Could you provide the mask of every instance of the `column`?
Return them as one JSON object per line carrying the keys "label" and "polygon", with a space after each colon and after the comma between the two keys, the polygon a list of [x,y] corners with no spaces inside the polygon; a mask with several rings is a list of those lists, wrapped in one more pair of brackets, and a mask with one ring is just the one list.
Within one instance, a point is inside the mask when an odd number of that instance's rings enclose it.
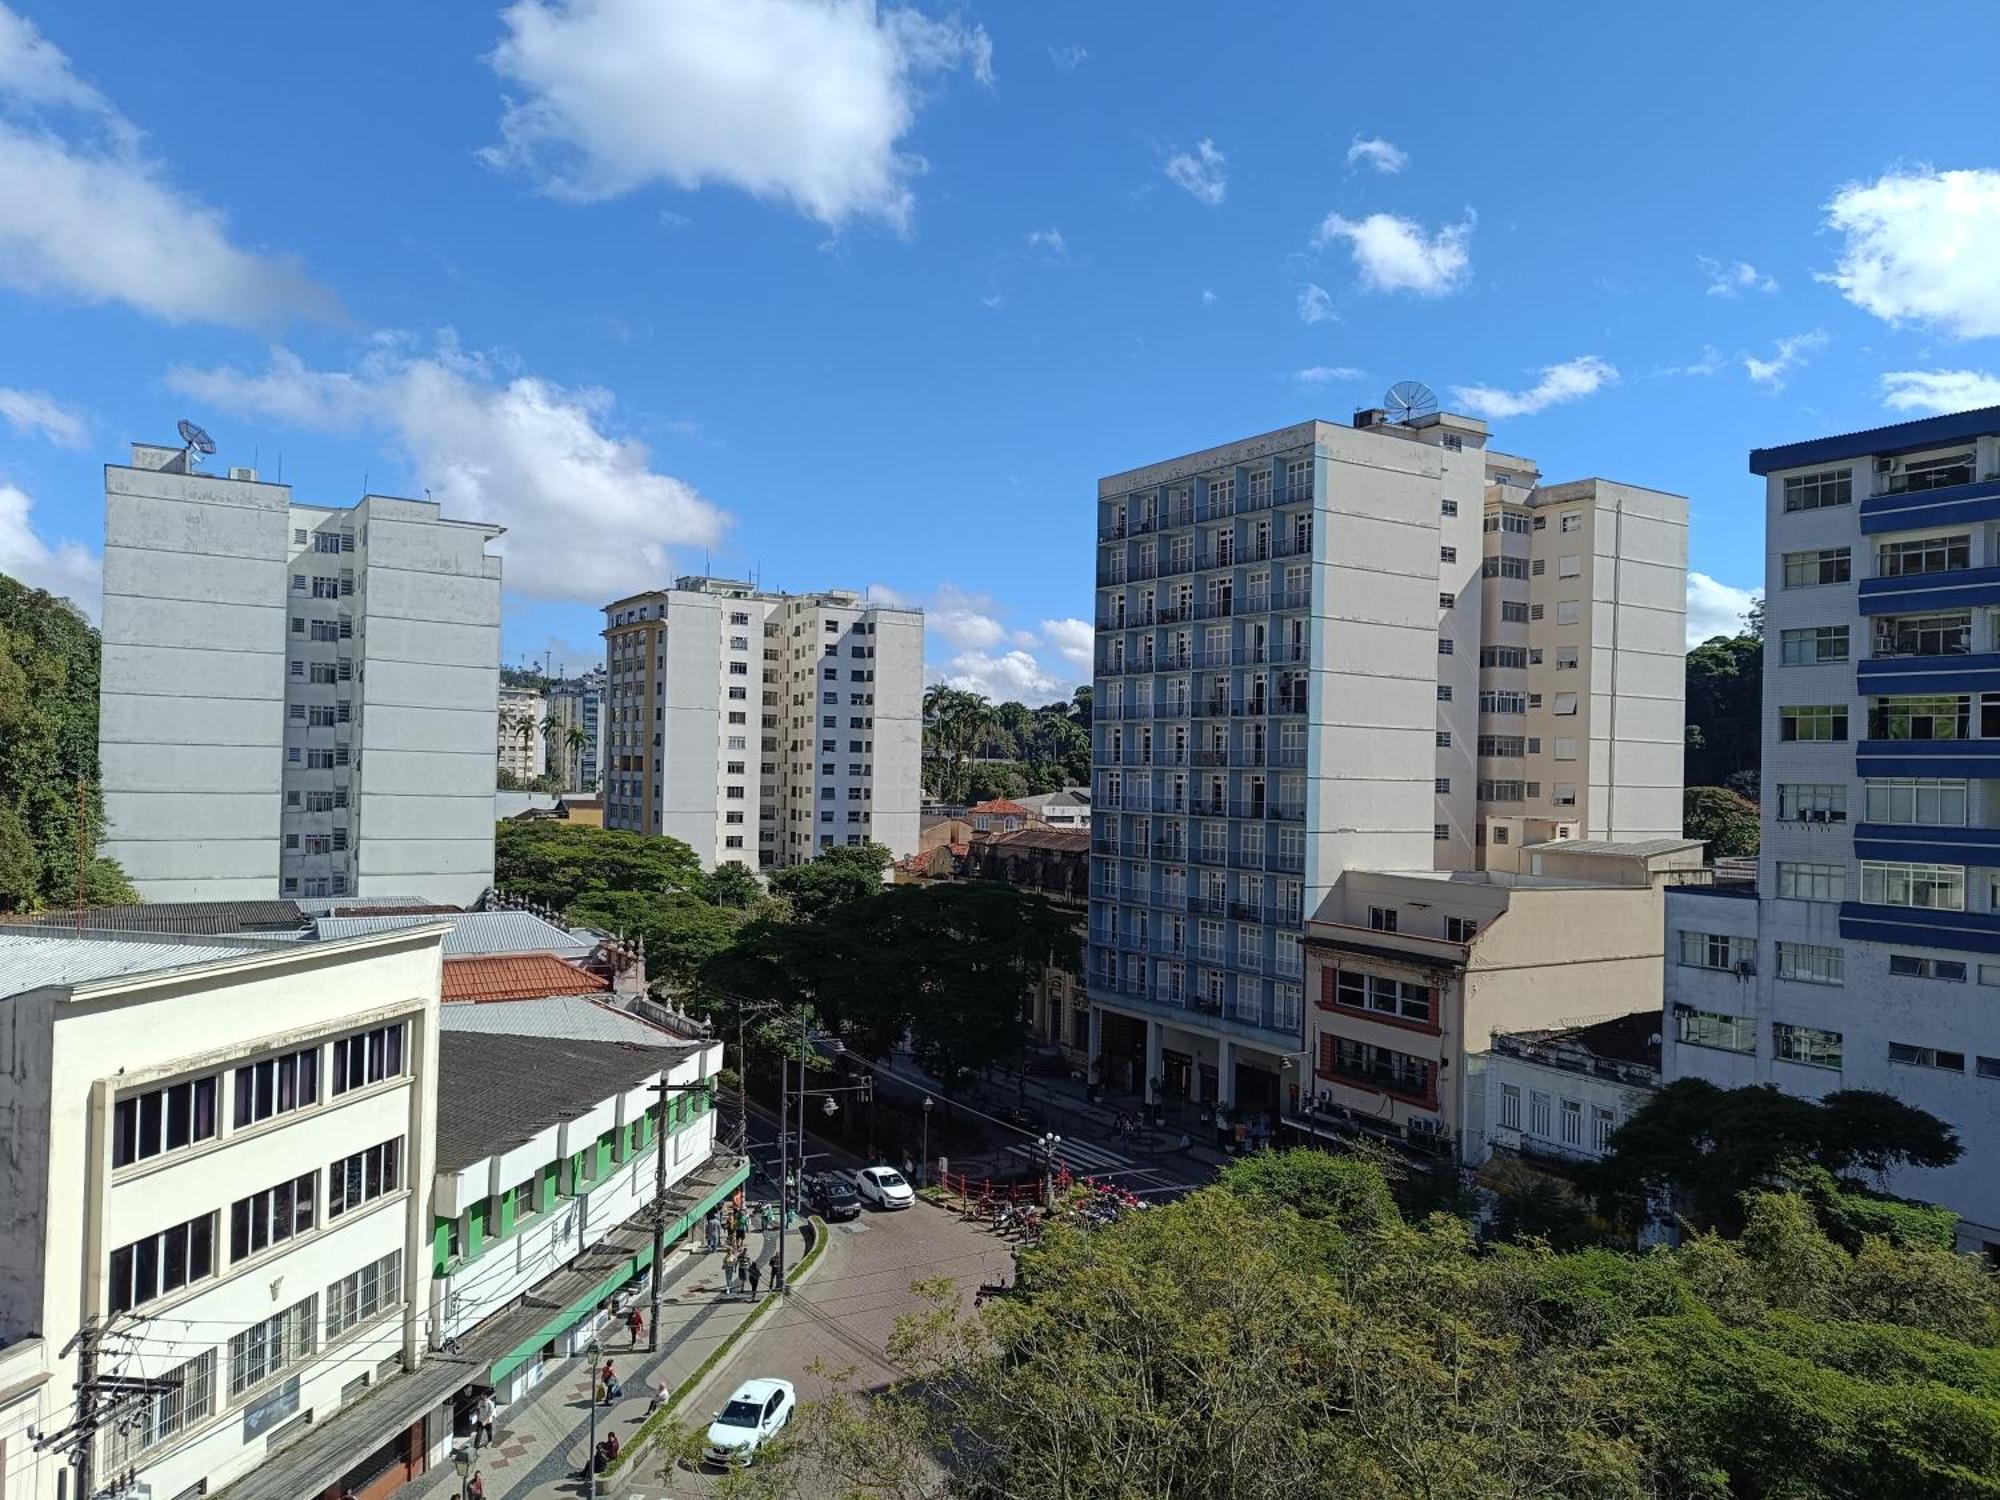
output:
{"label": "column", "polygon": [[1102,1082],[1100,1067],[1102,1044],[1102,1009],[1092,1003],[1088,1008],[1086,1080],[1090,1085]]}
{"label": "column", "polygon": [[1142,1081],[1146,1103],[1150,1105],[1160,1103],[1159,1092],[1153,1081],[1161,1077],[1163,1066],[1164,1023],[1156,1020],[1146,1020],[1145,1059],[1145,1077]]}
{"label": "column", "polygon": [[1236,1089],[1234,1047],[1232,1040],[1224,1037],[1217,1039],[1217,1094],[1214,1102],[1217,1110],[1227,1110],[1234,1107],[1236,1100]]}

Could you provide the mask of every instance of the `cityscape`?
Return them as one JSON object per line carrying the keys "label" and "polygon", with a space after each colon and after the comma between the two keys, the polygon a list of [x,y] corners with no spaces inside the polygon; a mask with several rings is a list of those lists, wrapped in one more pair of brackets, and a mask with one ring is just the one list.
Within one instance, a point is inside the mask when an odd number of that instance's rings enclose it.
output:
{"label": "cityscape", "polygon": [[[1642,17],[1147,14],[855,0],[522,0],[483,11],[183,18],[149,55],[99,7],[0,1],[0,621],[0,1500],[669,1500],[673,1497],[1966,1497],[2000,1492],[2000,374],[2000,177],[1990,104],[1943,89],[1894,122],[1816,100],[1752,140],[1776,66],[1858,75],[1858,10],[1742,17],[1727,43],[1655,35]],[[1646,60],[1514,103],[1499,93],[1615,48]],[[1456,52],[1489,97],[1421,104],[1429,71]],[[1652,79],[1713,99],[1702,118],[1644,98]],[[1973,56],[1994,17],[1947,6]]]}

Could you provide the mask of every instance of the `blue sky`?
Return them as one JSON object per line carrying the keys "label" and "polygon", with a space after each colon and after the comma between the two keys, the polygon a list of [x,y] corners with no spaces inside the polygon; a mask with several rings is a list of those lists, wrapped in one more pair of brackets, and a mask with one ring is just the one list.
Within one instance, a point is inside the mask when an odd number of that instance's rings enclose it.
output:
{"label": "blue sky", "polygon": [[1663,27],[1646,8],[1574,5],[1367,11],[1316,5],[930,4],[898,9],[829,0],[526,0],[510,5],[174,6],[147,19],[109,0],[0,1],[0,568],[90,600],[101,533],[101,463],[193,416],[219,438],[218,464],[255,464],[306,499],[351,504],[366,484],[509,525],[507,656],[594,657],[603,600],[704,566],[790,588],[869,585],[929,607],[932,674],[1042,702],[1087,676],[1094,481],[1099,474],[1314,416],[1343,421],[1397,379],[1422,378],[1556,480],[1598,473],[1691,496],[1695,620],[1720,629],[1760,579],[1759,496],[1746,449],[2000,398],[2000,103],[1973,66],[2000,38],[1990,6],[1926,6],[1919,67],[1885,63],[1880,6],[1684,7]]}

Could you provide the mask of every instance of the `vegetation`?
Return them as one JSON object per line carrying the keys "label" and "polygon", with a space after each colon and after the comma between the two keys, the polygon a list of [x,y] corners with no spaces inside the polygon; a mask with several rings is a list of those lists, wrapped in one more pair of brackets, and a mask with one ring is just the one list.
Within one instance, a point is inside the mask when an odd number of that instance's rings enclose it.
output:
{"label": "vegetation", "polygon": [[1015,701],[995,705],[979,694],[941,684],[932,686],[925,694],[924,781],[931,794],[946,803],[961,804],[996,798],[1041,794],[1090,781],[1090,688],[1078,688],[1072,700],[1032,710]]}
{"label": "vegetation", "polygon": [[1219,1184],[1091,1233],[1058,1228],[1020,1256],[1016,1288],[967,1321],[948,1282],[924,1284],[931,1310],[899,1327],[891,1352],[912,1378],[880,1396],[845,1389],[807,1407],[763,1460],[724,1490],[744,1496],[1071,1497],[1111,1500],[1228,1496],[1235,1500],[1487,1500],[1491,1497],[1964,1497],[2000,1495],[2000,1306],[1992,1276],[1976,1259],[1871,1237],[1853,1250],[1828,1238],[1803,1195],[1756,1191],[1741,1204],[1742,1233],[1641,1256],[1535,1245],[1482,1250],[1452,1217],[1406,1222],[1370,1166],[1298,1151],[1231,1167]]}
{"label": "vegetation", "polygon": [[[77,898],[79,815],[87,820],[86,847],[93,850],[105,827],[98,760],[99,635],[73,603],[0,574],[0,778],[0,912],[69,904]],[[90,905],[130,903],[139,899],[114,861],[93,857],[85,863],[83,899]]]}
{"label": "vegetation", "polygon": [[1684,837],[1706,840],[1708,858],[1756,855],[1760,844],[1759,808],[1757,804],[1737,792],[1718,786],[1688,786],[1684,792]]}
{"label": "vegetation", "polygon": [[1686,741],[1683,784],[1689,788],[1726,788],[1755,801],[1760,762],[1763,660],[1761,606],[1747,618],[1753,628],[1733,637],[1714,637],[1687,653],[1685,683]]}

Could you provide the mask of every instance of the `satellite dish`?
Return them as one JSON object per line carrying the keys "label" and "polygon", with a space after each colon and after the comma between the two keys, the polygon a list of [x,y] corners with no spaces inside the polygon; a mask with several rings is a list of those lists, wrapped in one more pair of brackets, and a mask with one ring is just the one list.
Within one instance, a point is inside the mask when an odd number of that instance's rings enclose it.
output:
{"label": "satellite dish", "polygon": [[1437,396],[1429,387],[1418,381],[1402,381],[1390,387],[1384,398],[1385,405],[1394,420],[1401,422],[1433,414],[1438,410]]}
{"label": "satellite dish", "polygon": [[178,431],[188,449],[209,457],[216,452],[216,446],[213,440],[201,427],[183,418],[178,424]]}

